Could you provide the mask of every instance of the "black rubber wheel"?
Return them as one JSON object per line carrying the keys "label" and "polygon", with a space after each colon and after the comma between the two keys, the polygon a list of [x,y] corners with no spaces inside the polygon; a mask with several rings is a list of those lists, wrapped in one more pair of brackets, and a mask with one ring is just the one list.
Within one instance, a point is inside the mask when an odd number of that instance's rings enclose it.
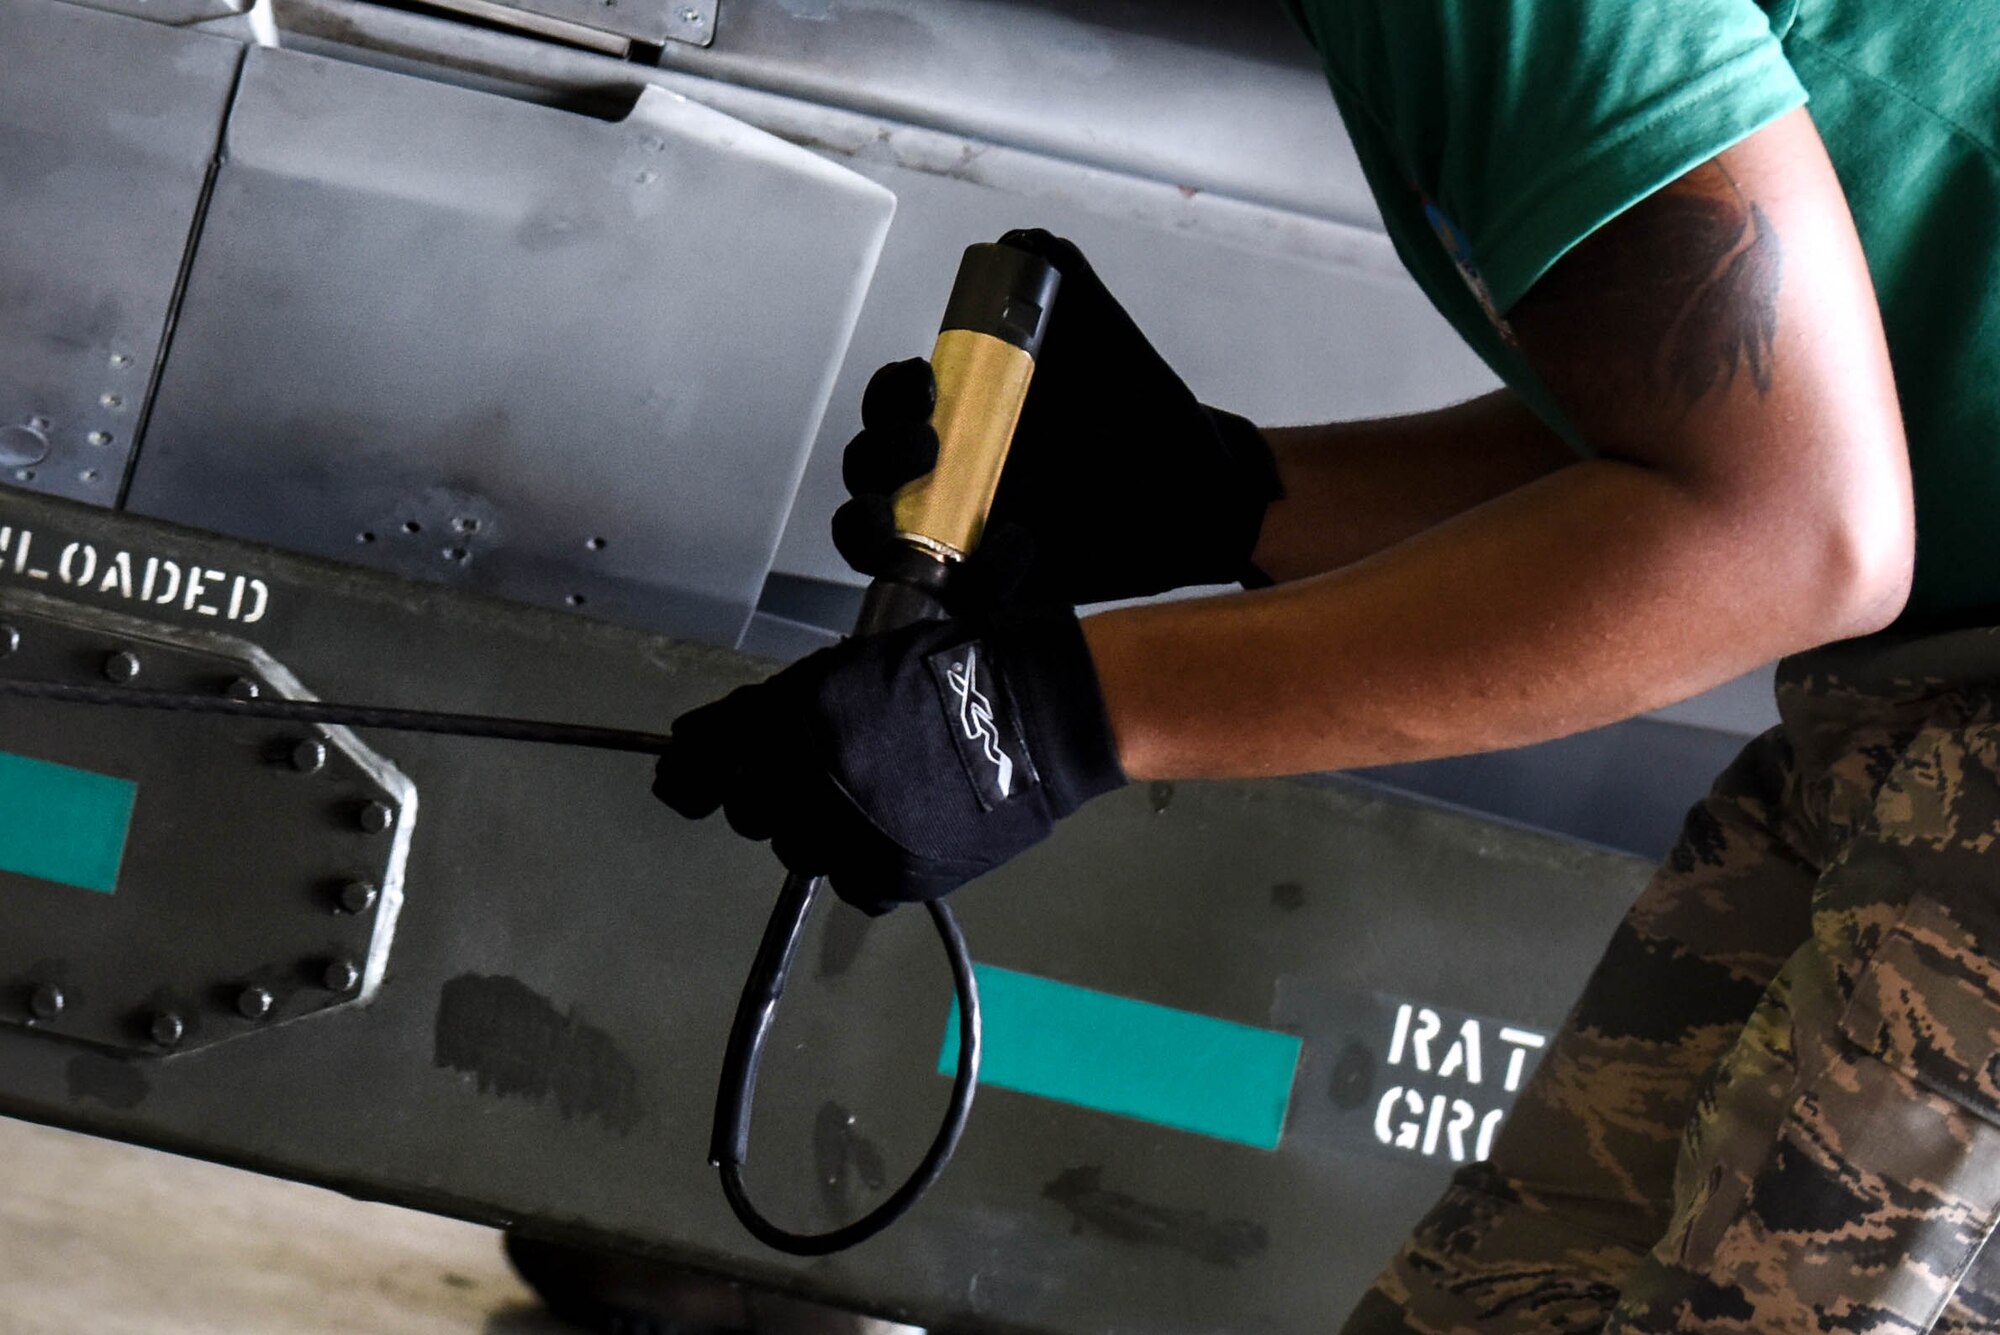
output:
{"label": "black rubber wheel", "polygon": [[666,1263],[538,1241],[510,1233],[505,1238],[505,1253],[516,1271],[556,1317],[583,1330],[602,1335],[748,1335],[751,1329],[748,1305],[738,1286],[727,1281],[695,1275]]}

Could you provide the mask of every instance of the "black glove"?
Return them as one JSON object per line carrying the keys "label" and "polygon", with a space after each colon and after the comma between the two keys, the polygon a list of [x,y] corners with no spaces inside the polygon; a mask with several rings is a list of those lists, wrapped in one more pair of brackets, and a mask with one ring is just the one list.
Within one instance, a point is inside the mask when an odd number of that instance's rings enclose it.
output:
{"label": "black glove", "polygon": [[1045,838],[1057,820],[1124,781],[1092,664],[1075,616],[1064,610],[1020,615],[978,628],[961,621],[927,622],[875,636],[857,637],[813,654],[768,679],[679,717],[657,770],[654,794],[685,817],[702,818],[722,807],[731,826],[747,838],[771,840],[778,858],[793,872],[827,876],[841,897],[871,912],[943,895]]}
{"label": "black glove", "polygon": [[[983,543],[956,581],[959,608],[999,605],[1064,606],[1147,595],[1193,584],[1269,583],[1250,563],[1266,509],[1282,493],[1271,451],[1260,431],[1246,419],[1202,405],[1152,347],[1071,243],[1040,230],[1009,232],[1002,241],[1044,256],[1062,272],[1062,281]],[[864,395],[862,430],[844,456],[844,479],[853,497],[833,517],[833,538],[845,560],[864,575],[880,574],[896,547],[889,494],[934,466],[938,443],[929,423],[935,391],[928,362],[918,359],[883,366]]]}

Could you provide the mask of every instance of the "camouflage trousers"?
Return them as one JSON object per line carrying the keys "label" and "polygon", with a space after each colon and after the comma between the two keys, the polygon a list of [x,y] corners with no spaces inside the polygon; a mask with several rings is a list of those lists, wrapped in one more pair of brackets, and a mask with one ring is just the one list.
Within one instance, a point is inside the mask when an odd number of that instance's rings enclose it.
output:
{"label": "camouflage trousers", "polygon": [[1457,1332],[1954,1332],[2000,1329],[2000,1245],[1985,1247],[2000,1215],[2000,631],[1986,630],[1824,649],[1782,664],[1777,685],[1782,726],[1753,742],[1690,814],[1678,845],[1631,911],[1485,1161],[1461,1172],[1347,1322],[1349,1335],[1446,1335]]}

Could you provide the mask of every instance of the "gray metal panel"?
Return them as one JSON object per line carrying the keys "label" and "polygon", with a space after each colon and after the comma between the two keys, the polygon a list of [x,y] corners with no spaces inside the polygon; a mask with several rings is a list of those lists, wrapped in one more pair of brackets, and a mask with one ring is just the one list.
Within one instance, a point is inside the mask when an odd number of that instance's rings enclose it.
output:
{"label": "gray metal panel", "polygon": [[886,191],[834,165],[660,89],[649,90],[620,124],[295,53],[258,49],[248,58],[210,208],[129,503],[136,511],[292,548],[729,644],[746,625],[894,203]]}
{"label": "gray metal panel", "polygon": [[[1204,394],[1267,421],[1329,420],[1393,412],[1474,394],[1497,383],[1410,283],[1380,231],[1328,223],[1323,218],[1095,169],[1062,151],[1088,156],[1097,125],[1054,119],[1048,128],[1083,137],[1041,155],[841,109],[870,99],[814,72],[801,54],[795,75],[763,79],[831,99],[821,104],[750,87],[762,65],[703,65],[723,78],[641,70],[531,42],[339,0],[278,0],[290,42],[478,84],[495,83],[523,94],[585,103],[633,77],[663,85],[850,165],[899,191],[899,214],[876,286],[872,289],[779,561],[781,573],[854,582],[825,541],[823,520],[839,497],[835,457],[855,419],[861,385],[876,364],[927,342],[938,298],[932,289],[965,231],[1013,225],[1027,210],[1088,240],[1093,253],[1122,268],[1118,287]],[[1165,4],[1146,8],[1070,6],[1070,20],[1143,28],[1160,77],[1215,48],[1288,49],[1292,33],[1270,31],[1274,9],[1216,19],[1212,6]],[[1663,718],[1750,735],[1774,723],[1767,668],[1661,714]],[[1261,92],[1253,81],[1222,116],[1245,144],[1271,150],[1318,152],[1259,116]],[[837,17],[833,4],[811,4],[791,17],[809,26],[793,29],[766,7],[753,11],[765,39],[734,33],[731,48],[808,49],[802,35]],[[1265,162],[1266,183],[1281,183],[1303,166],[1316,186],[1366,196],[1351,153],[1341,150],[1320,164]],[[1045,114],[1052,104],[1038,70],[993,95],[993,116]],[[932,120],[922,95],[936,78],[912,52],[887,53],[913,117]],[[1292,87],[1316,127],[1308,140],[1339,134],[1330,100],[1314,81]],[[1178,175],[1192,174],[1201,150],[1181,118],[1167,115],[1137,126],[1191,152]],[[978,26],[992,17],[990,8],[954,7],[953,17]],[[1010,40],[1031,51],[1044,34],[1030,21]]]}
{"label": "gray metal panel", "polygon": [[[833,552],[826,521],[842,496],[837,455],[857,425],[861,391],[876,365],[929,350],[962,246],[1017,225],[1043,225],[1077,238],[1164,352],[1207,399],[1271,422],[1327,420],[1425,408],[1483,391],[1498,383],[1404,274],[1385,235],[1303,210],[1313,201],[1293,197],[1286,208],[1257,202],[1281,182],[1365,193],[1323,81],[1311,70],[1281,78],[1284,116],[1269,103],[1282,58],[1267,66],[1239,48],[1261,42],[1289,49],[1297,34],[1270,35],[1266,16],[1241,16],[1243,33],[1210,49],[1194,45],[1216,22],[1177,4],[1143,15],[1129,6],[1084,5],[1063,16],[996,2],[936,7],[904,23],[902,7],[811,6],[825,22],[783,16],[768,5],[732,6],[724,47],[785,50],[782,79],[760,62],[674,58],[671,69],[645,72],[595,56],[335,0],[282,0],[279,16],[297,40],[323,42],[349,56],[431,63],[441,76],[510,80],[548,96],[583,98],[638,77],[666,85],[842,163],[895,191],[899,208],[776,563],[783,574],[858,582]],[[1031,152],[842,108],[883,102],[870,78],[840,84],[852,61],[878,61],[877,75],[901,92],[886,104],[918,121],[948,121],[970,87],[983,87],[990,117],[1027,119],[1049,133],[1015,136],[1046,146]],[[1144,120],[1096,102],[1102,90],[1062,77],[1065,59],[1100,47],[1110,86],[1174,90],[1196,81],[1204,95]],[[1111,172],[1086,165],[1131,136],[1145,143]],[[760,79],[828,100],[823,105],[746,86]],[[1144,169],[1175,182],[1218,180],[1239,195],[1146,179]],[[859,29],[880,30],[885,46],[872,54],[856,44]],[[1022,77],[983,85],[1004,64]],[[1222,126],[1233,156],[1204,136]],[[970,68],[956,68],[955,56],[976,49]]]}
{"label": "gray metal panel", "polygon": [[672,46],[661,55],[663,67],[1172,184],[1334,220],[1375,225],[1378,215],[1330,101],[1320,61],[1276,0],[1240,5],[1187,0],[731,0],[722,8],[716,45],[706,50]]}
{"label": "gray metal panel", "polygon": [[[768,849],[737,839],[720,820],[686,824],[657,807],[642,758],[423,737],[368,735],[424,795],[391,969],[373,1002],[164,1062],[121,1062],[22,1031],[0,1031],[0,1110],[575,1241],[624,1244],[839,1303],[956,1331],[1319,1332],[1336,1320],[1449,1175],[1448,1135],[1430,1153],[1382,1146],[1373,1127],[1381,1100],[1414,1077],[1387,1057],[1398,999],[1442,1012],[1546,1030],[1557,1022],[1645,869],[1637,862],[1342,786],[1291,783],[1139,785],[1094,804],[1043,847],[955,899],[981,961],[1303,1037],[1285,1138],[1275,1153],[990,1087],[982,1094],[958,1161],[923,1206],[882,1241],[821,1262],[792,1262],[751,1244],[727,1212],[703,1156],[717,1068],[735,999],[778,881]],[[0,497],[0,518],[51,551],[75,540],[259,577],[272,595],[250,636],[321,696],[651,726],[756,674],[743,657],[17,494]],[[749,1176],[761,1202],[793,1226],[817,1226],[866,1206],[927,1142],[949,1082],[935,1071],[951,990],[927,922],[911,912],[871,921],[843,910],[823,918],[807,941],[765,1073]],[[36,591],[129,611],[118,590],[43,582]],[[1502,1107],[1502,1090],[1456,1088],[1434,1069],[1423,1087]],[[152,615],[189,624],[178,605]],[[230,838],[224,819],[199,837]]]}
{"label": "gray metal panel", "polygon": [[177,26],[205,23],[244,14],[252,8],[251,0],[68,0],[68,2],[148,20],[158,24]]}
{"label": "gray metal panel", "polygon": [[0,51],[11,54],[0,86],[0,483],[104,505],[115,503],[146,402],[173,297],[243,48],[236,42],[43,0],[12,0],[0,5]]}

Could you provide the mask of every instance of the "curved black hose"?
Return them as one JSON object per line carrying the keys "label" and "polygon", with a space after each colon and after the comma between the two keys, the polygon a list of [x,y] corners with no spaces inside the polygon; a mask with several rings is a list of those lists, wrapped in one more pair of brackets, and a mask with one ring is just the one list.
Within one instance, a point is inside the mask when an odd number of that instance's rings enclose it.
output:
{"label": "curved black hose", "polygon": [[824,882],[819,877],[788,876],[761,942],[735,1016],[719,1087],[709,1155],[730,1207],[751,1235],[772,1248],[799,1256],[820,1256],[847,1249],[876,1235],[905,1215],[942,1174],[963,1134],[977,1087],[982,1025],[977,985],[968,946],[951,910],[939,900],[925,903],[945,950],[958,1000],[959,1050],[954,1083],[944,1118],[928,1150],[910,1177],[885,1200],[861,1219],[816,1235],[793,1232],[770,1221],[750,1201],[741,1175],[747,1152],[756,1081],[764,1047],[807,920]]}

